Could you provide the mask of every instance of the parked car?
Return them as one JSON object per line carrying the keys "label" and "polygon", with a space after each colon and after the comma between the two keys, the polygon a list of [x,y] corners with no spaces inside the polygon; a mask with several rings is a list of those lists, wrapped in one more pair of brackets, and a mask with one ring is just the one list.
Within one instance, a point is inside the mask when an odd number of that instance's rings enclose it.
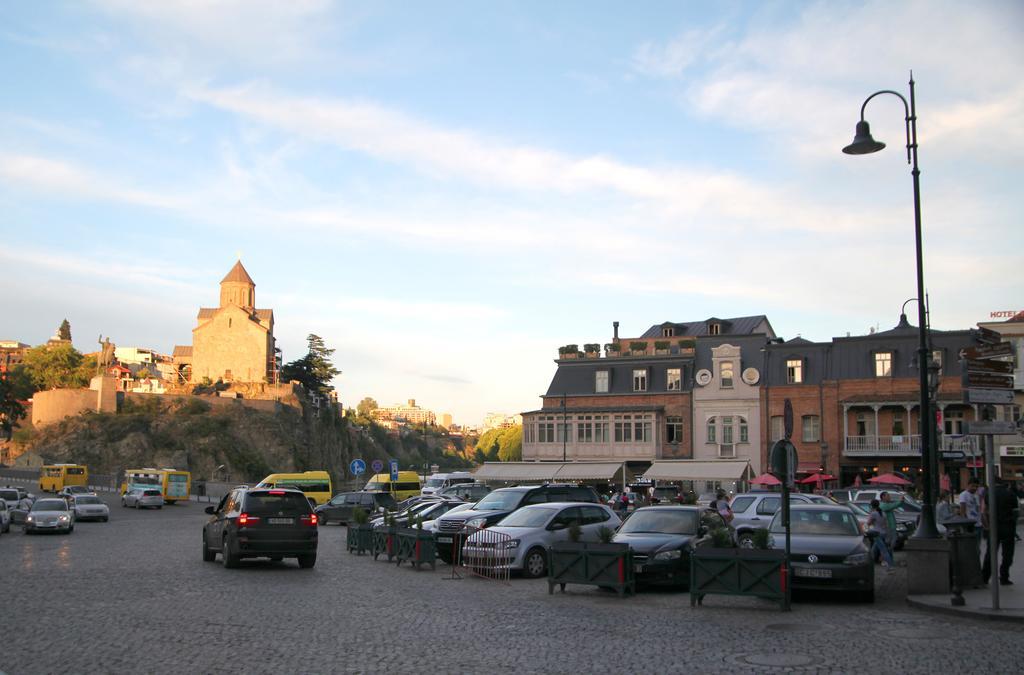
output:
{"label": "parked car", "polygon": [[109,519],[109,507],[98,496],[89,494],[75,496],[71,503],[75,516],[75,520],[99,520],[106,523]]}
{"label": "parked car", "polygon": [[826,494],[828,496],[838,503],[845,503],[853,501],[857,492],[857,488],[847,488],[843,489],[832,489],[827,491]]}
{"label": "parked car", "polygon": [[[461,502],[447,511],[446,514],[454,514],[461,511],[467,510],[473,506],[474,502]],[[439,514],[432,520],[424,520],[422,524],[423,525],[423,529],[432,532],[436,532],[437,528],[437,520],[440,516],[445,514]]]}
{"label": "parked car", "polygon": [[[403,527],[411,525],[415,520],[431,521],[443,515],[456,506],[467,503],[457,499],[444,499],[437,498],[420,501],[414,504],[405,510],[397,511],[391,517],[392,522],[397,526]],[[383,516],[379,516],[369,521],[375,526],[383,524]]]}
{"label": "parked car", "polygon": [[39,531],[62,531],[69,534],[74,531],[74,515],[65,499],[61,498],[43,498],[34,502],[25,519],[23,526],[23,532],[27,534]]}
{"label": "parked car", "polygon": [[19,503],[22,499],[18,490],[15,488],[9,486],[4,488],[0,488],[0,501],[5,501],[7,509],[15,509],[19,507]]}
{"label": "parked car", "polygon": [[[731,501],[730,506],[734,515],[734,519],[730,525],[734,528],[737,543],[740,547],[749,548],[753,546],[753,531],[760,528],[765,528],[769,526],[773,517],[781,507],[782,500],[781,493],[775,492],[750,492],[736,495]],[[830,504],[835,504],[823,496],[798,493],[791,493],[790,498],[790,504],[808,504],[819,502]]]}
{"label": "parked car", "polygon": [[80,485],[65,486],[57,495],[67,499],[71,499],[79,495],[95,495],[95,492],[89,489],[88,487]]}
{"label": "parked car", "polygon": [[162,492],[158,489],[152,488],[133,488],[122,495],[121,501],[122,507],[133,507],[137,509],[148,508],[154,508],[161,509],[164,503]]}
{"label": "parked car", "polygon": [[716,500],[716,493],[712,492],[708,492],[698,495],[696,503],[699,506],[706,507],[710,505],[712,501]]}
{"label": "parked car", "polygon": [[237,567],[240,560],[247,558],[266,557],[274,561],[295,557],[301,568],[312,568],[316,563],[318,540],[317,517],[303,492],[296,489],[236,488],[223,497],[217,507],[209,506],[204,511],[211,516],[203,529],[203,560],[212,563],[220,552],[224,568]]}
{"label": "parked car", "polygon": [[623,522],[613,539],[617,543],[627,543],[633,551],[636,580],[641,584],[663,584],[688,587],[690,553],[697,540],[705,533],[700,523],[703,507],[678,505],[645,507],[638,509]]}
{"label": "parked car", "polygon": [[14,509],[9,509],[6,500],[0,498],[0,534],[9,532],[12,519],[11,511]]}
{"label": "parked car", "polygon": [[[872,603],[874,599],[874,565],[857,519],[846,505],[794,504],[790,510],[791,583],[793,589],[828,590],[856,593],[861,600]],[[771,521],[772,548],[785,549],[785,533],[780,512]]]}
{"label": "parked car", "polygon": [[352,519],[352,514],[356,508],[361,508],[371,516],[381,511],[394,509],[397,505],[395,499],[390,493],[381,491],[371,492],[356,492],[340,493],[331,498],[327,503],[315,508],[315,512],[321,525],[326,525],[331,522],[346,524]]}
{"label": "parked car", "polygon": [[523,506],[553,502],[580,502],[599,503],[598,495],[592,487],[561,484],[543,484],[545,485],[521,486],[497,489],[475,503],[472,508],[453,513],[446,514],[437,520],[437,540],[439,557],[447,563],[451,563],[451,550],[456,537],[461,537],[468,528],[477,528],[490,527]]}
{"label": "parked car", "polygon": [[492,491],[490,487],[480,481],[473,483],[463,483],[444,488],[437,493],[438,496],[445,497],[457,497],[468,501],[475,502],[484,497]]}
{"label": "parked car", "polygon": [[[608,506],[601,504],[581,504],[577,502],[555,502],[526,506],[517,510],[503,519],[498,524],[488,528],[486,533],[476,532],[467,537],[462,548],[463,562],[468,565],[483,564],[497,568],[521,571],[526,578],[537,578],[547,574],[547,549],[557,541],[568,541],[568,530],[575,522],[580,528],[580,541],[599,541],[598,530],[604,526],[614,530],[621,523],[620,519]],[[499,535],[507,535],[509,539],[496,546],[493,537],[495,533]]]}
{"label": "parked car", "polygon": [[426,479],[422,489],[422,494],[429,495],[438,493],[445,488],[460,484],[468,484],[476,482],[473,476],[470,472],[464,472],[442,473],[437,473],[433,474]]}

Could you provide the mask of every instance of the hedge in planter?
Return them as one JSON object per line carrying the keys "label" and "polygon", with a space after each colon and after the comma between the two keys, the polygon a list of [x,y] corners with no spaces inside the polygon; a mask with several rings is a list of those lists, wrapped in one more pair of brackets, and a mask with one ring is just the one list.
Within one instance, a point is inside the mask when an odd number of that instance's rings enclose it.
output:
{"label": "hedge in planter", "polygon": [[553,593],[554,586],[558,584],[563,593],[567,584],[584,584],[612,588],[621,596],[626,593],[634,593],[636,584],[632,552],[628,544],[569,542],[557,542],[548,549],[549,593]]}
{"label": "hedge in planter", "polygon": [[418,527],[409,527],[407,528],[399,528],[397,533],[398,545],[395,557],[398,565],[406,561],[411,562],[418,571],[421,564],[429,564],[432,570],[436,568],[436,544],[433,533]]}
{"label": "hedge in planter", "polygon": [[786,583],[783,571],[785,564],[785,554],[781,550],[703,547],[699,546],[692,551],[690,566],[690,588],[691,606],[702,604],[704,596],[710,594],[732,595],[756,597],[778,601],[781,608],[785,609]]}
{"label": "hedge in planter", "polygon": [[354,523],[349,523],[347,527],[346,547],[350,553],[354,552],[358,555],[371,552],[373,547],[373,528],[368,522],[368,515],[366,511],[358,507],[353,510],[352,519]]}
{"label": "hedge in planter", "polygon": [[392,525],[381,525],[374,528],[373,535],[372,555],[375,561],[381,554],[386,555],[388,563],[395,557],[397,546],[397,528]]}

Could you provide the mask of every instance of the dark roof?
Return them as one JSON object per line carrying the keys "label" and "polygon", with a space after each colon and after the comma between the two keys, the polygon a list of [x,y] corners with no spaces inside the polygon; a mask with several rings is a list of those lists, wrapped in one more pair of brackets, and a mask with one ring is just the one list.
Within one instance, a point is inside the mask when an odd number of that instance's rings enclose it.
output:
{"label": "dark roof", "polygon": [[813,344],[812,341],[806,339],[798,336],[780,344],[793,345],[802,345]]}
{"label": "dark roof", "polygon": [[221,284],[228,282],[243,282],[253,286],[255,286],[254,282],[248,274],[240,260],[239,259],[226,276],[222,279]]}
{"label": "dark roof", "polygon": [[[682,391],[690,391],[693,374],[693,358],[687,356],[653,357],[648,358],[636,357],[589,359],[560,361],[545,396],[578,395],[596,396],[634,394],[641,396],[654,393],[665,393],[667,389],[667,368],[681,368],[681,379]],[[646,392],[632,392],[632,377],[634,369],[646,369],[648,377],[648,388]],[[606,395],[595,393],[596,371],[609,371],[609,390]]]}
{"label": "dark roof", "polygon": [[764,314],[751,316],[722,319],[715,317],[710,317],[704,320],[678,323],[666,322],[652,326],[639,338],[655,338],[662,337],[664,328],[669,327],[673,328],[673,337],[697,337],[710,335],[709,326],[713,323],[719,323],[721,327],[720,335],[749,335],[758,330],[762,323],[767,324],[768,334],[774,338],[774,332]]}

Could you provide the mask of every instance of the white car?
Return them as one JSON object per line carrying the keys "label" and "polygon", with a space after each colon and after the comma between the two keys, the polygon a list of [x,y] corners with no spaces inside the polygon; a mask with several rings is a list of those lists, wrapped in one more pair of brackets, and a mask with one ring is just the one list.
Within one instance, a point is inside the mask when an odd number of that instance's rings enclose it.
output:
{"label": "white car", "polygon": [[121,501],[123,507],[133,507],[137,509],[148,508],[154,508],[161,509],[164,503],[163,495],[159,489],[151,488],[134,488],[123,495]]}
{"label": "white car", "polygon": [[27,534],[39,531],[63,531],[69,534],[73,532],[74,526],[74,513],[70,509],[66,500],[62,498],[43,498],[35,501],[27,515],[23,527],[23,532]]}
{"label": "white car", "polygon": [[99,520],[105,522],[109,520],[109,508],[97,495],[78,495],[72,501],[72,506],[76,520]]}
{"label": "white car", "polygon": [[599,542],[598,531],[604,526],[614,531],[621,523],[620,519],[607,505],[575,502],[555,502],[525,506],[515,511],[495,525],[470,535],[463,546],[463,562],[468,565],[483,565],[500,569],[521,570],[527,578],[543,577],[547,572],[547,550],[554,542],[569,541],[569,528],[574,523],[579,525],[581,532],[580,541]]}
{"label": "white car", "polygon": [[57,495],[70,500],[81,495],[95,495],[95,492],[85,486],[76,485],[72,486],[65,486]]}
{"label": "white car", "polygon": [[4,533],[9,532],[12,517],[9,509],[6,500],[0,498],[0,533]]}

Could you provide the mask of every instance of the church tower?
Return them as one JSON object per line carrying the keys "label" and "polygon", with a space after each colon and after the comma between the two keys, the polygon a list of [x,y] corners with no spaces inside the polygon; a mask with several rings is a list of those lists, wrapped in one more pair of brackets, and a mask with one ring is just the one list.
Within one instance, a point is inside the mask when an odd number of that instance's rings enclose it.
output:
{"label": "church tower", "polygon": [[220,308],[236,305],[253,313],[255,306],[255,284],[239,260],[220,283]]}

